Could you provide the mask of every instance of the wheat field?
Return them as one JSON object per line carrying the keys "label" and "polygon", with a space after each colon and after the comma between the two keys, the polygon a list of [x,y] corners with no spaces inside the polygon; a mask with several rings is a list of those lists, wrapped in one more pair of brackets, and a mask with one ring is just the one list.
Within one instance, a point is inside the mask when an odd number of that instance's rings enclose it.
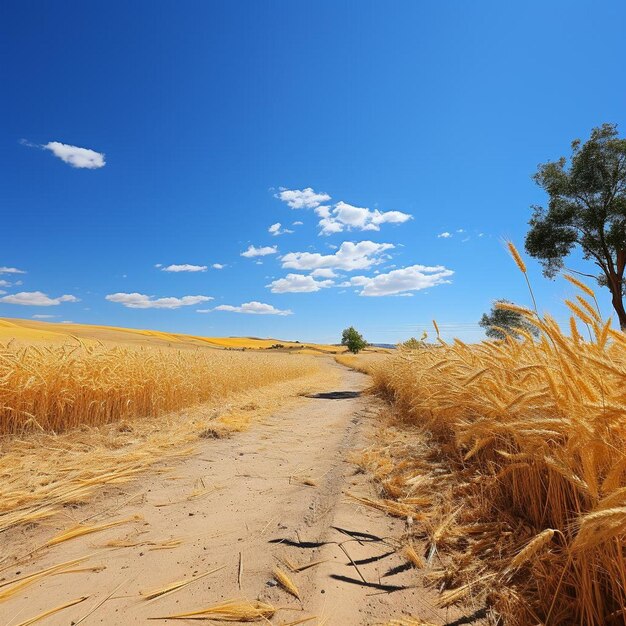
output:
{"label": "wheat field", "polygon": [[311,372],[317,367],[314,359],[298,356],[233,352],[212,350],[189,350],[137,348],[117,346],[90,345],[77,339],[73,344],[15,347],[11,344],[0,348],[0,434],[21,434],[27,431],[57,432],[82,426],[95,426],[125,419],[156,416],[236,392],[296,378]]}
{"label": "wheat field", "polygon": [[385,495],[405,507],[402,512],[418,520],[432,550],[451,548],[446,571],[440,572],[443,607],[461,598],[481,593],[484,601],[510,624],[528,626],[537,624],[594,626],[626,622],[626,335],[600,318],[592,291],[573,277],[567,277],[581,292],[567,303],[573,313],[567,333],[549,316],[509,304],[542,332],[538,341],[527,335],[523,340],[490,341],[469,345],[459,341],[402,349],[382,367],[371,367],[377,391],[390,401],[406,428],[414,428],[411,442],[405,437],[395,456],[387,449],[371,451],[365,461],[377,474]]}

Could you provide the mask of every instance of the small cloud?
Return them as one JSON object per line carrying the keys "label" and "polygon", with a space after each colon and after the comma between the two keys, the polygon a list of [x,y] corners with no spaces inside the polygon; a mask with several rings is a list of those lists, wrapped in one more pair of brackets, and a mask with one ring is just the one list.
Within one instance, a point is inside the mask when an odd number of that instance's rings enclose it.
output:
{"label": "small cloud", "polygon": [[311,187],[300,190],[295,189],[291,190],[281,187],[279,193],[275,194],[275,197],[286,203],[291,209],[304,209],[315,208],[332,198],[327,193],[316,193]]}
{"label": "small cloud", "polygon": [[36,314],[31,316],[34,319],[48,319],[57,317],[59,316],[48,314]]}
{"label": "small cloud", "polygon": [[281,223],[275,223],[268,228],[268,232],[274,236],[278,236],[280,235],[293,233],[295,231],[288,229],[284,228],[281,228]]}
{"label": "small cloud", "polygon": [[12,284],[8,281],[4,280],[0,280],[0,287],[10,287],[11,285]]}
{"label": "small cloud", "polygon": [[79,147],[58,142],[50,142],[42,146],[45,149],[50,151],[64,162],[75,168],[86,169],[98,169],[105,166],[105,155],[90,149]]}
{"label": "small cloud", "polygon": [[479,234],[478,232],[478,237],[481,238],[485,236],[485,233],[481,232]]}
{"label": "small cloud", "polygon": [[212,297],[200,295],[190,295],[179,298],[173,297],[155,298],[151,296],[134,292],[135,293],[121,293],[109,294],[104,298],[108,301],[118,303],[128,308],[139,309],[147,309],[151,308],[164,309],[176,309],[185,306],[191,306],[212,300]]}
{"label": "small cloud", "polygon": [[251,258],[259,256],[265,256],[270,255],[277,254],[278,251],[277,246],[267,246],[258,248],[253,245],[250,245],[247,250],[241,253],[241,257]]}
{"label": "small cloud", "polygon": [[298,226],[303,225],[303,222],[301,221],[294,221],[293,223],[292,221],[292,226]]}
{"label": "small cloud", "polygon": [[65,302],[79,302],[79,299],[72,295],[63,295],[55,298],[51,298],[45,294],[39,291],[33,292],[21,292],[5,296],[0,298],[0,302],[11,304],[27,306],[55,306]]}
{"label": "small cloud", "polygon": [[17,268],[11,267],[1,266],[0,269],[0,274],[24,274],[27,272],[25,271]]}
{"label": "small cloud", "polygon": [[438,238],[450,238],[453,236],[450,232],[446,231],[443,232],[437,235]]}
{"label": "small cloud", "polygon": [[207,266],[203,265],[179,264],[174,264],[162,268],[161,271],[178,273],[179,272],[204,272],[207,270]]}
{"label": "small cloud", "polygon": [[212,310],[246,314],[265,315],[275,315],[284,316],[293,314],[292,310],[280,310],[269,304],[262,303],[257,301],[254,301],[245,303],[240,306],[224,305],[219,305]]}
{"label": "small cloud", "polygon": [[105,166],[105,154],[86,148],[79,147],[54,141],[41,145],[32,143],[23,139],[19,143],[28,147],[32,147],[50,151],[57,157],[74,168],[85,169],[98,169]]}
{"label": "small cloud", "polygon": [[73,324],[76,323],[71,320],[64,320],[59,323],[64,324]]}
{"label": "small cloud", "polygon": [[162,266],[162,264],[160,263],[158,263],[153,266],[156,268],[161,268]]}
{"label": "small cloud", "polygon": [[458,233],[463,233],[466,231],[462,228],[458,229],[455,231]]}
{"label": "small cloud", "polygon": [[223,264],[218,263],[214,263],[211,267],[214,269],[219,270],[221,270],[225,268],[226,266]]}
{"label": "small cloud", "polygon": [[290,273],[286,277],[275,280],[266,286],[274,293],[305,293],[316,292],[323,288],[331,287],[334,284],[332,280],[323,280],[319,281],[310,275],[306,275]]}

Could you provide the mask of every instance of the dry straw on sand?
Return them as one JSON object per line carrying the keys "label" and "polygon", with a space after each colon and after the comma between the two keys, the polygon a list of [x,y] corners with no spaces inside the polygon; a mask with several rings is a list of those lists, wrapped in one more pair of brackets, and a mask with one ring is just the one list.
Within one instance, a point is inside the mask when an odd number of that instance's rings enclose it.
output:
{"label": "dry straw on sand", "polygon": [[[372,371],[378,393],[390,400],[403,423],[394,432],[395,442],[364,454],[363,462],[377,474],[384,496],[378,507],[393,513],[404,513],[413,496],[423,496],[423,504],[413,510],[426,513],[425,520],[415,516],[415,535],[422,535],[430,557],[448,558],[438,584],[446,590],[443,602],[450,603],[470,590],[514,626],[583,624],[593,626],[626,621],[626,335],[600,318],[590,289],[572,277],[568,280],[584,294],[567,303],[573,314],[567,335],[551,317],[509,303],[501,306],[519,313],[541,331],[538,341],[525,333],[521,340],[488,341],[471,345],[459,341],[403,348],[382,367]],[[524,262],[512,245],[511,251],[518,266],[525,272]],[[389,505],[389,497],[398,502],[399,511]]]}
{"label": "dry straw on sand", "polygon": [[89,596],[84,596],[65,603],[56,607],[47,610],[33,617],[19,623],[15,626],[29,626],[44,619],[65,609],[75,605],[81,603],[89,598]]}
{"label": "dry straw on sand", "polygon": [[161,617],[149,618],[150,619],[206,619],[215,621],[238,622],[247,622],[268,621],[276,612],[276,608],[269,604],[258,601],[241,601],[233,600],[195,611]]}
{"label": "dry straw on sand", "polygon": [[300,599],[300,594],[298,588],[284,571],[277,567],[275,567],[273,573],[275,579],[284,590],[298,599]]}
{"label": "dry straw on sand", "polygon": [[160,588],[148,591],[141,592],[142,597],[147,600],[151,600],[162,597],[179,590],[196,581],[219,571],[226,566],[221,566],[198,575],[172,583]]}

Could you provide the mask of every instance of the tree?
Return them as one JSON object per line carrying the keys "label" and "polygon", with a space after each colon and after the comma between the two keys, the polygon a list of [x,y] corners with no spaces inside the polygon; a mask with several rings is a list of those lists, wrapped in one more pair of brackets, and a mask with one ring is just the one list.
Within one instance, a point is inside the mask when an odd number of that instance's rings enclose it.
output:
{"label": "tree", "polygon": [[341,344],[347,347],[350,352],[356,354],[368,345],[361,334],[352,326],[343,330]]}
{"label": "tree", "polygon": [[498,303],[510,303],[506,300],[497,300],[494,304],[489,314],[484,314],[479,322],[480,326],[485,329],[485,333],[489,338],[503,340],[508,336],[518,340],[522,335],[519,331],[522,330],[529,333],[535,337],[539,335],[539,330],[525,319],[520,312],[507,309],[499,308]]}
{"label": "tree", "polygon": [[592,130],[590,138],[583,144],[578,140],[571,142],[572,153],[569,166],[564,156],[557,161],[541,164],[533,178],[549,195],[548,209],[535,205],[525,243],[526,251],[541,262],[545,276],[552,278],[564,267],[564,260],[576,246],[580,247],[585,259],[593,262],[601,271],[597,274],[582,274],[596,279],[600,285],[610,289],[613,306],[622,329],[626,329],[626,311],[624,305],[624,272],[626,265],[626,139],[619,139],[616,124],[605,124]]}

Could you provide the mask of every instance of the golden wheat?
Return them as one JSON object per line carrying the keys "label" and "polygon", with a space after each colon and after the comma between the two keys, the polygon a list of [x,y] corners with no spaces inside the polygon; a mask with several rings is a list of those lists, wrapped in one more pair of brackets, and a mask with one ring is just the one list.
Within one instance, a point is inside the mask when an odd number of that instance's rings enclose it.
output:
{"label": "golden wheat", "polygon": [[[440,502],[446,494],[464,506],[450,536],[465,535],[459,549],[465,550],[448,569],[456,580],[441,597],[442,606],[458,601],[468,589],[480,589],[480,580],[489,580],[490,601],[510,624],[528,626],[539,621],[548,625],[626,623],[626,353],[626,335],[601,320],[593,304],[580,296],[566,303],[573,313],[568,336],[550,316],[539,317],[534,311],[513,305],[503,305],[520,313],[540,330],[542,336],[469,345],[459,341],[434,348],[408,349],[400,347],[397,355],[372,371],[376,389],[391,402],[405,423],[418,425],[433,453],[424,452],[423,458],[443,463],[442,473],[435,473],[438,494],[432,507],[414,507],[416,515],[410,513],[411,478],[423,472],[414,454],[405,462],[382,453],[377,461],[372,450],[365,461],[381,482],[383,498],[392,494],[405,516],[411,515],[419,526],[423,513],[423,536],[431,536],[435,521],[429,521],[427,513],[436,513],[439,520],[446,519]],[[513,245],[508,248],[523,273],[526,267]],[[468,529],[496,523],[492,530],[471,535]],[[589,338],[585,341],[577,329],[577,319],[589,328]],[[380,499],[379,508],[395,513],[388,500]],[[589,287],[567,278],[588,297]]]}
{"label": "golden wheat", "polygon": [[120,420],[156,416],[236,392],[298,377],[316,368],[315,360],[308,357],[204,350],[191,351],[187,350],[93,346],[77,340],[76,345],[16,346],[10,344],[0,348],[0,434],[20,434],[26,431],[60,431],[81,426],[96,426]]}

